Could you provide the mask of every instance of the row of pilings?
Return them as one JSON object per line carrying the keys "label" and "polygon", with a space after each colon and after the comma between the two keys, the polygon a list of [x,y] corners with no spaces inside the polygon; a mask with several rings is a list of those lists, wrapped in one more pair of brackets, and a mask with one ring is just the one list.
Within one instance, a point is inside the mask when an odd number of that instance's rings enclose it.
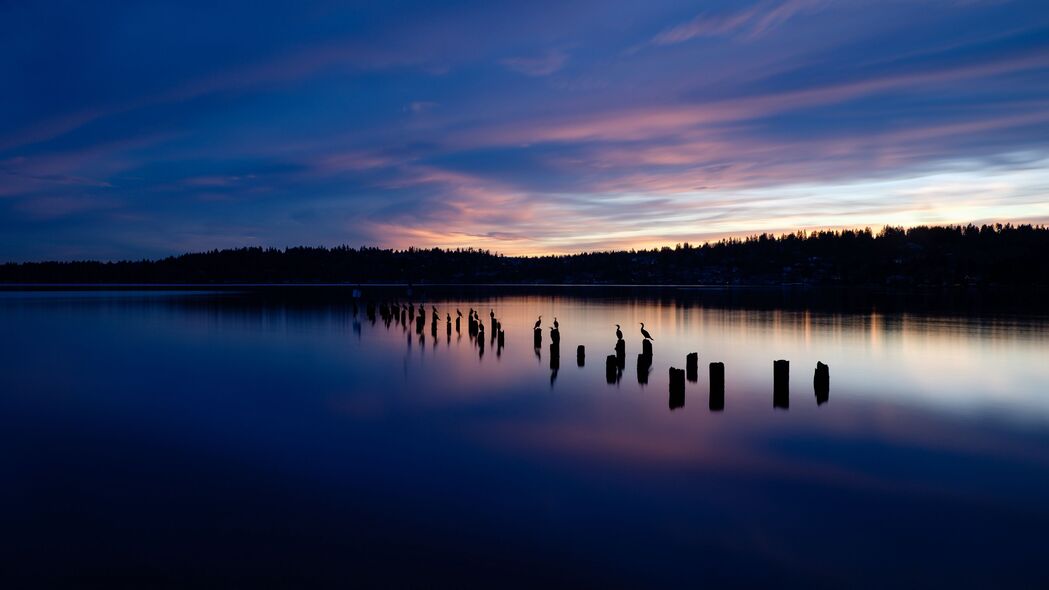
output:
{"label": "row of pilings", "polygon": [[[372,325],[380,318],[388,330],[394,324],[401,325],[407,334],[409,347],[411,345],[413,331],[418,337],[420,345],[425,341],[424,335],[426,324],[426,306],[419,303],[418,312],[414,303],[388,302],[384,301],[377,304],[373,301],[365,303],[365,312]],[[467,316],[466,327],[468,338],[477,346],[479,355],[483,357],[486,343],[485,328],[478,313],[471,308]],[[497,355],[501,354],[505,341],[505,334],[499,321],[492,310],[490,314],[490,344],[496,346]],[[436,346],[438,340],[439,326],[443,322],[436,306],[430,305],[430,336]],[[450,343],[453,329],[453,319],[450,311],[446,311],[444,318],[446,341]],[[454,331],[461,339],[462,333],[462,312],[456,308],[456,316],[454,322]],[[358,315],[359,305],[356,299],[353,303],[354,316]]]}
{"label": "row of pilings", "polygon": [[[685,398],[686,380],[694,383],[698,381],[698,353],[693,352],[686,355],[686,369],[669,368],[669,408],[674,410],[684,406]],[[789,409],[790,402],[789,387],[789,360],[774,360],[773,365],[773,407],[779,409]],[[709,389],[708,406],[711,411],[723,411],[725,406],[725,366],[723,362],[710,362],[709,367]],[[817,405],[822,405],[829,401],[829,366],[822,362],[817,362],[813,379],[813,386]]]}
{"label": "row of pilings", "polygon": [[[425,306],[419,305],[418,312],[413,304],[367,302],[365,311],[372,324],[380,316],[388,329],[393,321],[405,327],[406,331],[413,325],[422,343],[426,317]],[[684,407],[686,383],[698,382],[699,358],[697,351],[686,355],[684,369],[669,367],[669,408],[673,410]],[[782,359],[773,361],[773,408],[790,409],[789,377],[790,362]],[[725,365],[721,362],[712,362],[708,364],[709,378],[708,408],[712,411],[722,411],[725,406]],[[618,338],[614,348],[615,353],[607,356],[605,366],[606,381],[610,384],[619,384],[626,366],[626,346],[623,338]],[[818,361],[812,379],[817,406],[829,402],[829,366]],[[647,386],[653,360],[653,342],[647,338],[642,341],[642,351],[637,356],[636,367],[638,384]],[[485,328],[478,313],[471,308],[467,317],[467,334],[478,348],[480,356],[484,355],[486,341]],[[552,386],[556,379],[560,364],[560,331],[554,326],[550,332],[549,358]],[[500,355],[505,343],[505,333],[493,309],[490,313],[489,331],[490,339]],[[436,343],[440,317],[435,306],[431,306],[430,332]],[[534,330],[534,348],[538,357],[542,346],[543,336],[540,327]],[[585,366],[585,346],[579,345],[576,350],[577,367]],[[450,342],[452,330],[452,318],[450,312],[446,312],[445,331]],[[462,314],[456,309],[455,332],[460,335]],[[358,303],[354,301],[354,315],[358,313]]]}

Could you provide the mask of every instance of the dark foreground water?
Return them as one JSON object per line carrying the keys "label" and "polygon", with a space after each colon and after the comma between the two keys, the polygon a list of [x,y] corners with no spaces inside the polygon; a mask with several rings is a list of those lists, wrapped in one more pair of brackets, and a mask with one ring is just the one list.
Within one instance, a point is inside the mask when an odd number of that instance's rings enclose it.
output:
{"label": "dark foreground water", "polygon": [[[710,304],[700,295],[563,293],[461,298],[416,293],[428,311],[423,332],[358,311],[344,295],[309,301],[254,294],[186,292],[0,292],[0,575],[9,587],[67,585],[112,587],[309,585],[516,586],[762,585],[817,587],[945,586],[998,587],[1049,586],[1049,322],[1035,315],[845,311]],[[445,313],[479,308],[488,332],[483,353],[466,333],[446,335]],[[687,382],[684,397],[669,395],[668,369],[699,352],[698,380]],[[774,408],[774,359],[789,359],[790,365],[788,408]],[[625,363],[611,385],[606,380],[605,356],[614,351],[616,322],[626,334]],[[708,363],[725,363],[724,410],[711,411]],[[830,365],[830,395],[818,405],[812,378],[817,360]],[[642,320],[655,338],[650,371],[637,370]],[[560,359],[552,370],[548,326],[555,315],[561,327]],[[505,348],[490,340],[489,309],[503,321]],[[542,313],[545,337],[538,352],[533,347],[532,323]],[[428,317],[433,303],[442,317],[434,339]],[[585,365],[576,362],[578,344],[586,345]]]}

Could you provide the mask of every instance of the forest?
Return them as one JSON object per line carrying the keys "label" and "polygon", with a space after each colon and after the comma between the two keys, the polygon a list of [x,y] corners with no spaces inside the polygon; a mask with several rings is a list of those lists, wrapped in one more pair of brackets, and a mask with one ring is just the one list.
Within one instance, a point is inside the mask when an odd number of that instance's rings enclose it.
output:
{"label": "forest", "polygon": [[292,247],[283,249],[250,247],[183,254],[162,259],[110,262],[88,261],[54,261],[0,264],[0,283],[127,284],[335,283],[486,284],[787,285],[899,286],[1044,286],[1049,284],[1049,227],[1030,225],[994,225],[938,226],[832,231],[799,232],[777,236],[765,234],[696,245],[686,243],[658,249],[609,251],[527,257],[507,256],[478,249],[384,249],[372,247]]}

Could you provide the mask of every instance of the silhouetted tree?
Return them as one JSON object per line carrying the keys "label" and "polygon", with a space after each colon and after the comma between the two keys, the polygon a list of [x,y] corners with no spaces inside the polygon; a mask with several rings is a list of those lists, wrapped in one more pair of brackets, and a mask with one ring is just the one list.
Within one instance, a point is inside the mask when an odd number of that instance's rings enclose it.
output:
{"label": "silhouetted tree", "polygon": [[108,262],[83,261],[0,264],[0,283],[194,283],[199,284],[262,283],[409,283],[728,284],[780,285],[785,284],[895,286],[994,285],[1049,285],[1049,229],[1043,226],[999,224],[902,228],[886,227],[880,231],[858,230],[799,232],[777,236],[765,233],[741,239],[731,238],[698,246],[687,244],[651,250],[609,251],[535,257],[509,257],[471,248],[450,250],[410,248],[403,250],[340,246],[332,248],[300,247],[281,249],[253,247],[195,253],[155,260]]}

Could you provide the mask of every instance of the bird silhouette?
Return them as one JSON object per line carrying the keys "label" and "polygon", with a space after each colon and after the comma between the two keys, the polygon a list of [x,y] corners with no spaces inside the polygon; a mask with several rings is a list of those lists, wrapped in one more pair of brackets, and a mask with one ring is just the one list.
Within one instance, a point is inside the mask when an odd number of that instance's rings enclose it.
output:
{"label": "bird silhouette", "polygon": [[645,339],[654,340],[650,334],[644,327],[644,323],[642,322],[640,323],[641,327],[641,333]]}
{"label": "bird silhouette", "polygon": [[534,329],[539,329],[541,326],[541,320],[542,316],[540,315],[539,315],[537,320],[534,325]]}
{"label": "bird silhouette", "polygon": [[554,318],[553,325],[554,329],[559,329],[559,325],[556,315]]}
{"label": "bird silhouette", "polygon": [[456,312],[457,310],[457,316],[461,318],[463,315],[461,311],[457,307]]}
{"label": "bird silhouette", "polygon": [[623,338],[623,334],[621,330],[621,326],[618,324],[616,324],[616,335],[618,340],[622,340]]}

